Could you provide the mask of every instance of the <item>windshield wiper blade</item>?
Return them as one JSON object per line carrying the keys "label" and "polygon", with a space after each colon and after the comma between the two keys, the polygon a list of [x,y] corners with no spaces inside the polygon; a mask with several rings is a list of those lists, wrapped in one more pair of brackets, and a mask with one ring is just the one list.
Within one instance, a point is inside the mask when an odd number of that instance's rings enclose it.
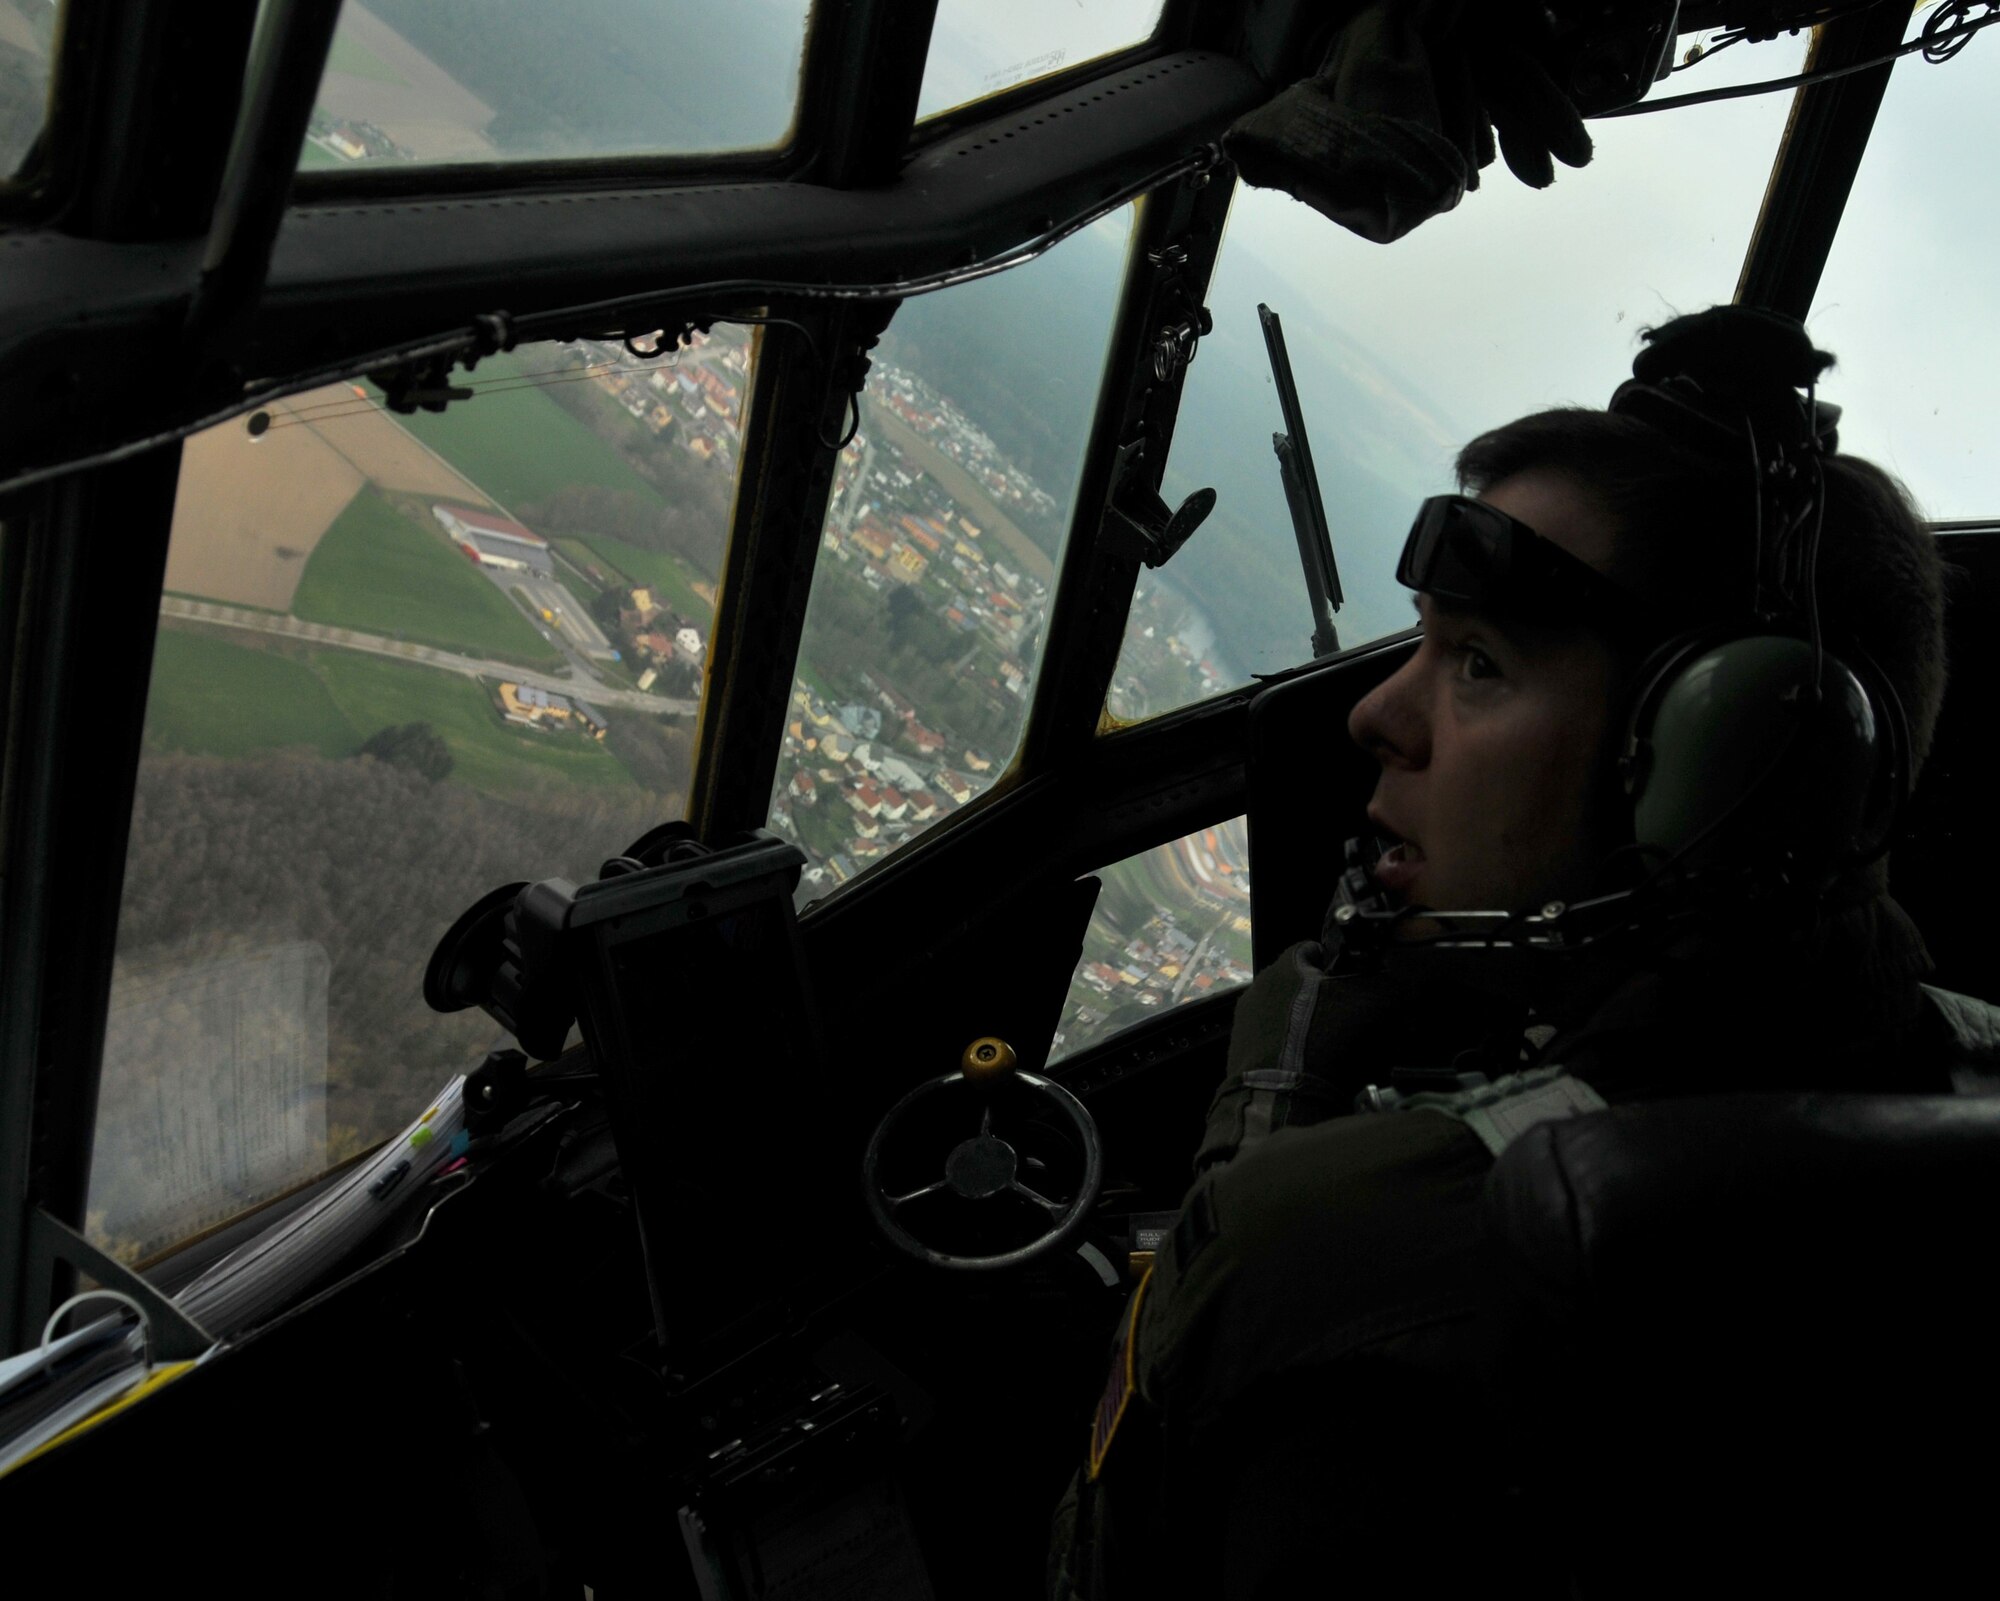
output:
{"label": "windshield wiper blade", "polygon": [[1267,304],[1260,303],[1258,309],[1283,413],[1285,431],[1273,434],[1273,442],[1298,545],[1313,619],[1312,649],[1315,658],[1330,656],[1340,649],[1333,617],[1344,601],[1333,552],[1331,538],[1280,320]]}

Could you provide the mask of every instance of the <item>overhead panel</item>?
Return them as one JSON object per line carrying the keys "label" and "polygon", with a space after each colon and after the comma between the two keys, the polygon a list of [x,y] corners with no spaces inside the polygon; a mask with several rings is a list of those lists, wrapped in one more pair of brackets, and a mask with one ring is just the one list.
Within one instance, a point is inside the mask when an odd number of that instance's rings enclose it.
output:
{"label": "overhead panel", "polygon": [[580,6],[530,0],[346,0],[301,156],[302,171],[402,164],[433,165],[619,156],[697,155],[779,148],[794,126],[810,0],[596,0]]}
{"label": "overhead panel", "polygon": [[1164,0],[1092,0],[1085,6],[1074,0],[1012,0],[999,6],[988,0],[940,0],[917,111],[919,121],[1149,40],[1157,27]]}

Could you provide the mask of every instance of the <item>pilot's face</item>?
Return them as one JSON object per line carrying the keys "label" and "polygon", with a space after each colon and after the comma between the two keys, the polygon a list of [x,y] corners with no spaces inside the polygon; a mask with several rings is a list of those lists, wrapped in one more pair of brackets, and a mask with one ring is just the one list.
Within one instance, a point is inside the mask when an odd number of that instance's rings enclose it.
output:
{"label": "pilot's face", "polygon": [[[1412,659],[1354,709],[1350,735],[1380,760],[1382,770],[1369,811],[1378,828],[1407,842],[1377,869],[1378,881],[1409,904],[1445,909],[1534,909],[1552,899],[1573,900],[1590,888],[1595,868],[1611,845],[1608,734],[1619,665],[1607,641],[1583,628],[1532,626],[1462,610],[1420,595],[1421,644]],[[1605,515],[1575,479],[1537,469],[1499,482],[1480,497],[1601,570],[1610,556],[1612,531]]]}

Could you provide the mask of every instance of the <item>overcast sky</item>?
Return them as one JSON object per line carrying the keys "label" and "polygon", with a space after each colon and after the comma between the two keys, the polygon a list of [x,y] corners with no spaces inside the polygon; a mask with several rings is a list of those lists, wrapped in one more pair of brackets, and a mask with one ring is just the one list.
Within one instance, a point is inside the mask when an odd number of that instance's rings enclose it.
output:
{"label": "overcast sky", "polygon": [[[1462,438],[1539,405],[1602,402],[1628,369],[1639,326],[1731,298],[1792,97],[1781,93],[1592,124],[1596,158],[1543,192],[1530,191],[1496,165],[1457,211],[1431,221],[1391,247],[1368,245],[1282,195],[1246,191],[1231,226],[1234,246],[1260,257],[1409,385],[1440,403],[1448,430]],[[1847,409],[1842,446],[1899,472],[1934,517],[2000,512],[1985,471],[1982,444],[1993,418],[1996,314],[1988,296],[1996,235],[1991,155],[2000,126],[2000,39],[1976,39],[1957,60],[1935,67],[1911,56],[1898,64],[1808,327],[1841,361],[1822,391]],[[1802,39],[1735,47],[1673,79],[1659,94],[1797,71]]]}
{"label": "overcast sky", "polygon": [[[1160,13],[1162,0],[939,0],[918,114],[925,117],[1034,76],[1126,47],[1152,35]],[[1060,51],[1061,60],[1044,59]]]}
{"label": "overcast sky", "polygon": [[[1780,93],[1592,124],[1596,159],[1536,193],[1496,164],[1458,210],[1429,222],[1390,248],[1366,243],[1280,193],[1248,190],[1236,200],[1225,250],[1255,257],[1274,298],[1302,302],[1377,358],[1388,376],[1433,413],[1439,440],[1454,442],[1534,407],[1565,402],[1601,404],[1628,370],[1639,327],[1731,298],[1793,95]],[[1996,407],[1992,367],[2000,319],[1986,290],[2000,237],[1991,170],[2000,132],[2000,35],[1974,39],[1955,61],[1936,67],[1912,56],[1899,63],[1810,320],[1813,336],[1841,359],[1823,393],[1844,406],[1843,446],[1901,474],[1931,516],[1966,517],[2000,511],[1983,459]],[[995,76],[1060,48],[1068,64],[1124,45],[1151,30],[1159,0],[941,0],[923,101],[926,113],[1004,85]],[[1790,74],[1802,65],[1804,35],[1727,49],[1658,88],[1658,95]],[[1254,298],[1241,308],[1214,304],[1216,316],[1254,316]]]}

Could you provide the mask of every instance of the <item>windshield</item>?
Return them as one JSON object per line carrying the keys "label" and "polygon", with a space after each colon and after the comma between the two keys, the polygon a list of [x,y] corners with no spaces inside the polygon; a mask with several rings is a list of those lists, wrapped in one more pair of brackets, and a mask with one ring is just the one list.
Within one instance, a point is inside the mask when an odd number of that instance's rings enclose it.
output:
{"label": "windshield", "polygon": [[59,13],[58,0],[0,0],[0,184],[20,169],[45,123]]}
{"label": "windshield", "polygon": [[306,170],[399,162],[440,163],[629,155],[678,155],[779,147],[789,136],[795,113],[810,0],[731,0],[724,6],[693,0],[596,0],[575,6],[524,0],[345,0],[300,162]]}
{"label": "windshield", "polygon": [[1118,300],[1134,213],[1128,205],[1026,266],[904,303],[874,354],[854,437],[840,455],[827,511],[769,818],[808,855],[800,901],[824,894],[984,793],[1012,762],[1024,731]]}
{"label": "windshield", "polygon": [[531,346],[479,364],[471,397],[440,415],[395,416],[366,386],[333,385],[197,435],[184,447],[118,930],[87,1221],[92,1238],[127,1259],[148,1255],[298,1184],[405,1125],[451,1076],[475,1066],[501,1032],[483,1013],[432,1014],[419,993],[429,951],[456,916],[489,888],[527,876],[585,879],[654,824],[683,814],[716,576],[720,572],[753,346],[747,330],[723,327],[671,362],[638,360],[617,343]]}
{"label": "windshield", "polygon": [[2000,311],[1984,291],[2000,244],[2000,227],[1991,204],[1989,154],[2000,140],[2000,39],[1988,34],[1942,66],[1908,56],[1896,65],[1816,295],[1809,325],[1816,341],[1839,359],[1822,392],[1843,405],[1841,448],[1876,462],[1904,480],[1928,515],[1941,520],[1992,516],[2000,506],[1990,445],[2000,418],[1991,361],[2000,344]]}
{"label": "windshield", "polygon": [[[1590,124],[1597,158],[1538,193],[1495,164],[1456,210],[1428,221],[1389,248],[1366,242],[1279,191],[1242,188],[1235,197],[1207,300],[1215,325],[1189,371],[1164,484],[1171,503],[1206,485],[1219,491],[1216,511],[1169,566],[1143,577],[1108,704],[1114,721],[1152,716],[1310,659],[1311,624],[1297,547],[1271,441],[1283,423],[1256,307],[1267,302],[1282,319],[1347,600],[1334,619],[1343,648],[1409,627],[1409,604],[1392,573],[1417,503],[1453,487],[1453,456],[1474,435],[1535,409],[1564,404],[1602,405],[1629,369],[1641,327],[1732,297],[1791,101],[1783,93]],[[1662,92],[1779,76],[1799,67],[1803,39],[1729,50],[1662,85]]]}
{"label": "windshield", "polygon": [[1100,888],[1050,1052],[1051,1063],[1076,1054],[1157,1012],[1248,983],[1252,973],[1251,916],[1248,839],[1245,819],[1239,816],[1098,870]]}
{"label": "windshield", "polygon": [[1009,0],[1003,5],[987,0],[940,0],[918,103],[919,120],[1145,41],[1156,29],[1164,0],[1091,0],[1087,6],[1074,0]]}

